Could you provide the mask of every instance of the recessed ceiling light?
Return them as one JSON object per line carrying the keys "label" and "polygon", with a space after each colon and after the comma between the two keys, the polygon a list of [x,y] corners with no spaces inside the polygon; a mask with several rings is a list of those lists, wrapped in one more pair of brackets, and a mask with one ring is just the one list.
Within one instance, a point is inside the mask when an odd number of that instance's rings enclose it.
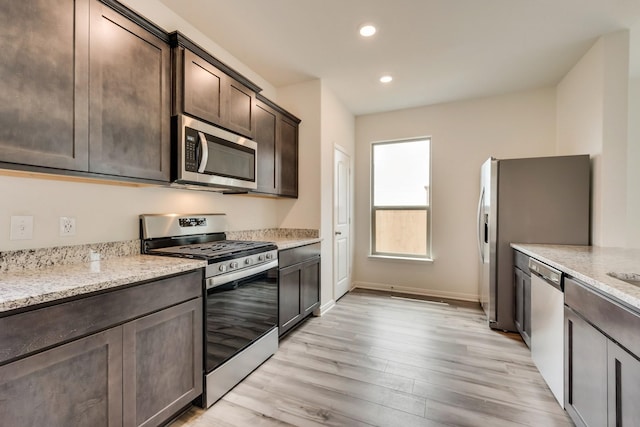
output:
{"label": "recessed ceiling light", "polygon": [[377,29],[372,25],[368,24],[360,27],[359,32],[361,36],[365,37],[369,37],[373,36],[376,33]]}
{"label": "recessed ceiling light", "polygon": [[393,80],[392,76],[388,75],[386,75],[381,77],[380,77],[379,81],[383,83],[388,83],[392,81]]}

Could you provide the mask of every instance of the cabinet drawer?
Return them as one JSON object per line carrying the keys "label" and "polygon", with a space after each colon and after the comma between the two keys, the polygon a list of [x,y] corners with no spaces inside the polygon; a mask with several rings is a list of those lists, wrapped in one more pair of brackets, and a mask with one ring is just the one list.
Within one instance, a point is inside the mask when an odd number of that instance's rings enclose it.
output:
{"label": "cabinet drawer", "polygon": [[565,278],[565,304],[571,308],[611,338],[630,351],[635,354],[640,354],[640,337],[637,333],[640,329],[640,316],[625,307],[590,289],[585,285],[572,278]]}
{"label": "cabinet drawer", "polygon": [[315,257],[320,256],[321,244],[319,243],[312,244],[298,247],[279,251],[279,267],[282,268],[302,262],[307,259]]}
{"label": "cabinet drawer", "polygon": [[0,365],[35,352],[123,323],[127,321],[181,302],[200,296],[202,291],[202,269],[192,272],[100,294],[0,318]]}

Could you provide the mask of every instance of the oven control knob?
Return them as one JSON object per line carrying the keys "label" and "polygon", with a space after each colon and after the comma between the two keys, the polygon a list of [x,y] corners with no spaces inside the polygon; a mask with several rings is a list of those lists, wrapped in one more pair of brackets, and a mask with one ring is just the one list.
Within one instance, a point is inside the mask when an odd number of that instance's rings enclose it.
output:
{"label": "oven control knob", "polygon": [[223,273],[227,271],[227,269],[226,265],[223,264],[219,266],[218,270]]}
{"label": "oven control knob", "polygon": [[253,264],[253,259],[251,258],[247,258],[246,260],[245,258],[245,263],[246,265],[250,265]]}
{"label": "oven control knob", "polygon": [[263,262],[265,260],[265,256],[263,255],[259,255],[258,257],[258,261],[261,262]]}
{"label": "oven control knob", "polygon": [[238,263],[236,262],[231,262],[230,264],[230,268],[233,269],[234,269],[238,267]]}
{"label": "oven control knob", "polygon": [[266,259],[269,260],[273,258],[273,254],[271,253],[267,253],[266,255]]}

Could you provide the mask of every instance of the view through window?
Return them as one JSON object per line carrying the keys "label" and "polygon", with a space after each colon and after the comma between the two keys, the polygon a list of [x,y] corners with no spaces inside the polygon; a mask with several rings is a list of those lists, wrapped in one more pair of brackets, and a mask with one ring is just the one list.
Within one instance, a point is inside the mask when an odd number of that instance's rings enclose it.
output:
{"label": "view through window", "polygon": [[430,258],[430,137],[406,140],[376,142],[372,143],[372,151],[371,244],[371,255],[422,258]]}

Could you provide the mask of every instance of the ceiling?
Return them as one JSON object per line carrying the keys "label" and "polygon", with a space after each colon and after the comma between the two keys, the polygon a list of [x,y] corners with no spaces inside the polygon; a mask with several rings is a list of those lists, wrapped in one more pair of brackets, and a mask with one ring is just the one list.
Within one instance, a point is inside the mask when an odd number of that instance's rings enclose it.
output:
{"label": "ceiling", "polygon": [[[506,93],[556,84],[593,44],[599,35],[640,24],[640,0],[159,0],[276,87],[284,86],[320,78],[355,115],[359,115]],[[356,32],[362,23],[374,23],[378,29],[377,34],[367,40]],[[395,80],[385,85],[377,80],[384,74],[391,74]]]}

